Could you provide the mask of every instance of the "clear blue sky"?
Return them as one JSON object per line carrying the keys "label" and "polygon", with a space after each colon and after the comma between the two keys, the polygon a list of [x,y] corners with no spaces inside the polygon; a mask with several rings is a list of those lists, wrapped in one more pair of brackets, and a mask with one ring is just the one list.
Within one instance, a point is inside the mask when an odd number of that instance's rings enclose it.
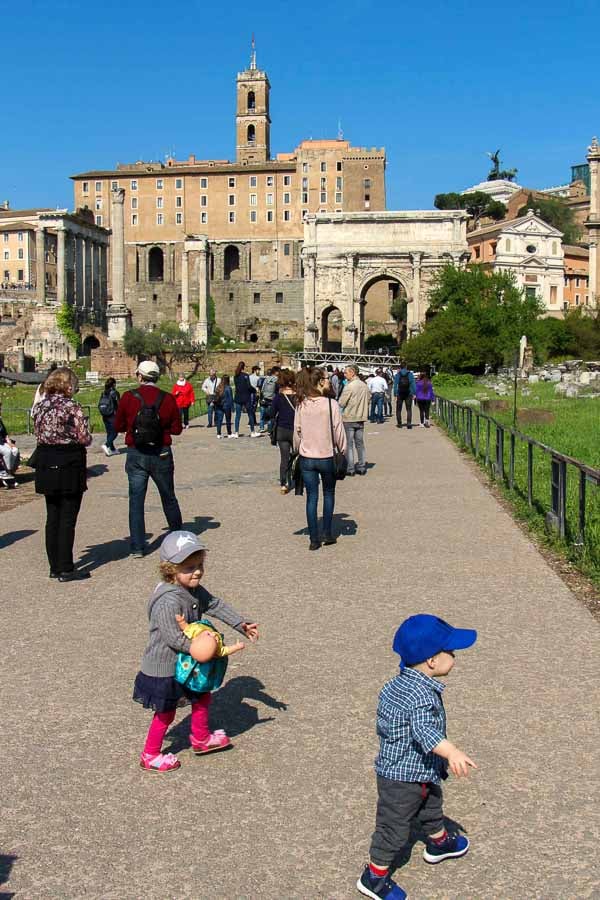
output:
{"label": "clear blue sky", "polygon": [[258,4],[255,14],[240,0],[211,5],[194,1],[156,6],[134,0],[107,0],[102,4],[77,3],[73,0],[24,0],[3,10],[3,121],[0,145],[0,200],[9,199],[12,207],[73,206],[70,174],[141,159],[162,159],[171,149],[179,159],[193,152],[200,158],[234,158],[235,75],[248,65],[250,34],[256,33],[258,66],[267,70],[271,83],[272,153],[291,150],[304,138],[335,137],[340,119],[345,137],[356,145],[387,148],[387,208],[430,208],[436,192],[463,189],[485,178],[490,165],[485,152],[502,148],[502,164],[519,169],[518,182],[534,188],[567,182],[571,164],[585,161],[585,151],[593,134],[600,134],[600,92],[595,76],[600,28],[600,6],[593,0],[493,3],[438,0],[414,4],[359,0]]}

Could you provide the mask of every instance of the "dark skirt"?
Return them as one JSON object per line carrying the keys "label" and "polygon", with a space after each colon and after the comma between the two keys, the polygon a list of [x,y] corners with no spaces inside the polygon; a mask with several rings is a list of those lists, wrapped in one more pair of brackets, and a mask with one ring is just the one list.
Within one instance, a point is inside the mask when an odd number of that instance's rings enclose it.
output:
{"label": "dark skirt", "polygon": [[133,693],[133,700],[141,704],[148,709],[152,709],[156,712],[164,712],[173,710],[180,706],[184,706],[188,701],[192,703],[197,702],[202,697],[201,693],[190,690],[175,680],[173,676],[163,677],[149,676],[140,671],[136,676]]}

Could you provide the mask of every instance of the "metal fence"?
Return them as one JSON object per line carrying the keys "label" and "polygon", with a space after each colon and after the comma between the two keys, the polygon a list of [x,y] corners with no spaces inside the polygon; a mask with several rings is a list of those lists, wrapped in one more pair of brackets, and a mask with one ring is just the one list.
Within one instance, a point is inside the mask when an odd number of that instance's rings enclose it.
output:
{"label": "metal fence", "polygon": [[[583,547],[593,542],[593,554],[600,552],[597,539],[600,534],[600,498],[596,490],[591,498],[587,488],[600,486],[600,470],[592,468],[469,406],[438,397],[435,402],[436,416],[459,441],[490,469],[494,477],[528,502],[529,507],[544,515],[546,522],[562,539],[577,546]],[[590,523],[594,525],[594,536],[587,535]]]}

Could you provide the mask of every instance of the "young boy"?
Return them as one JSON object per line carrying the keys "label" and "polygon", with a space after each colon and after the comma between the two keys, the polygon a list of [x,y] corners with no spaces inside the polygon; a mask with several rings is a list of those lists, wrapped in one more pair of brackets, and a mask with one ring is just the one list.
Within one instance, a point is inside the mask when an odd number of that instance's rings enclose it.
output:
{"label": "young boy", "polygon": [[389,869],[397,853],[408,839],[411,821],[416,818],[427,836],[424,858],[428,864],[462,856],[468,851],[469,841],[464,835],[447,832],[444,825],[440,781],[447,778],[447,768],[457,777],[466,776],[475,763],[465,754],[446,739],[446,720],[442,697],[444,686],[435,679],[448,675],[454,664],[454,651],[471,647],[477,639],[477,631],[455,628],[435,616],[419,614],[405,620],[394,635],[393,650],[401,656],[400,674],[385,684],[380,694],[377,715],[377,730],[380,740],[380,751],[375,763],[378,792],[376,827],[371,840],[370,861],[357,882],[357,888],[362,894],[375,900],[403,900],[408,895],[390,878]]}

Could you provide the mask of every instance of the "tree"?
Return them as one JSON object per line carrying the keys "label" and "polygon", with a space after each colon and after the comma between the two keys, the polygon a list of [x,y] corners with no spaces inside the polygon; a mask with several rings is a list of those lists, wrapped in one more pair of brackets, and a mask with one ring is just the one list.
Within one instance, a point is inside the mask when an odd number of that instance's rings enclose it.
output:
{"label": "tree", "polygon": [[182,330],[176,322],[165,321],[156,329],[152,330],[133,328],[126,333],[124,340],[124,347],[127,353],[139,359],[143,356],[151,356],[155,358],[162,371],[166,370],[171,376],[173,372],[173,366],[176,361],[189,361],[191,366],[188,378],[196,374],[200,368],[206,367],[208,362],[207,350],[206,346],[194,340],[189,330]]}
{"label": "tree", "polygon": [[80,336],[75,327],[75,313],[73,307],[65,301],[61,305],[56,315],[56,324],[58,329],[75,351],[78,351],[81,341]]}
{"label": "tree", "polygon": [[529,193],[527,204],[519,209],[517,216],[523,216],[527,214],[528,209],[534,209],[542,220],[563,233],[563,244],[575,244],[581,239],[582,230],[575,219],[573,210],[560,197],[535,198]]}
{"label": "tree", "polygon": [[393,301],[390,307],[390,314],[396,323],[396,340],[398,345],[400,346],[403,327],[407,317],[407,308],[408,302],[406,297],[397,296]]}
{"label": "tree", "polygon": [[506,216],[506,206],[499,201],[495,200],[488,194],[482,191],[477,191],[464,194],[453,192],[435,195],[434,206],[439,209],[463,209],[473,217],[473,228],[477,227],[482,217],[488,217],[497,222]]}

